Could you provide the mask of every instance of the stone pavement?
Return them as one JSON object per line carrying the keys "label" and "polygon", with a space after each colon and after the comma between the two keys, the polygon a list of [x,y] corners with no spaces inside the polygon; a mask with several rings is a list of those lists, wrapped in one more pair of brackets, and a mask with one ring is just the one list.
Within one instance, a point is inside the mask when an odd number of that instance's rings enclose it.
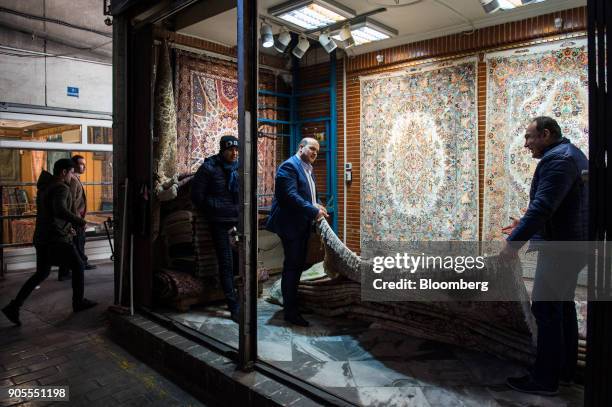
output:
{"label": "stone pavement", "polygon": [[[21,310],[22,327],[15,327],[0,313],[0,387],[17,386],[69,386],[70,401],[53,403],[31,402],[18,399],[0,401],[0,405],[39,406],[43,405],[103,407],[118,406],[200,406],[204,405],[176,385],[133,357],[107,337],[106,316],[107,309],[113,298],[113,279],[112,264],[99,265],[97,270],[86,271],[85,296],[100,303],[97,307],[77,314],[71,312],[71,281],[58,282],[55,272],[34,292]],[[5,280],[0,280],[0,306],[7,304],[30,274],[9,274]]]}

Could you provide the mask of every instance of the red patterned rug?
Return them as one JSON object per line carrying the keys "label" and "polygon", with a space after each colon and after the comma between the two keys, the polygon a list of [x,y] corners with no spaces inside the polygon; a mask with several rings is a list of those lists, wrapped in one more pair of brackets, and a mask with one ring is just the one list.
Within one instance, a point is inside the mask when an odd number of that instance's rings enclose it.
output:
{"label": "red patterned rug", "polygon": [[[195,173],[204,159],[217,153],[220,139],[223,135],[233,135],[240,138],[238,131],[238,102],[237,71],[234,63],[197,55],[176,49],[176,72],[175,85],[177,96],[177,127],[178,133],[177,148],[177,168],[179,176]],[[272,194],[274,187],[274,176],[276,164],[276,140],[272,138],[260,137],[258,141],[258,194]]]}

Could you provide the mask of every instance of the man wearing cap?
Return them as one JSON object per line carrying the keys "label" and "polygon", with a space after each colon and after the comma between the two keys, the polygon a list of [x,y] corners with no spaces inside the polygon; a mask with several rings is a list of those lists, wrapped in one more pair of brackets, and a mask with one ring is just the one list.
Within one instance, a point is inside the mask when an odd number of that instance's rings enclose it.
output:
{"label": "man wearing cap", "polygon": [[284,258],[281,285],[283,300],[285,320],[295,325],[302,326],[309,326],[308,322],[299,314],[297,295],[300,277],[305,265],[309,237],[312,230],[313,221],[328,217],[327,211],[322,205],[318,204],[312,166],[316,159],[319,151],[319,143],[314,138],[303,138],[300,143],[298,152],[280,165],[275,178],[275,194],[266,228],[280,236],[284,251]]}
{"label": "man wearing cap", "polygon": [[219,267],[219,274],[220,280],[232,319],[237,323],[239,310],[239,305],[234,287],[234,260],[228,232],[238,224],[239,208],[238,144],[238,139],[230,135],[224,135],[220,141],[220,153],[206,159],[195,174],[192,183],[192,200],[195,206],[208,220],[212,239],[214,244]]}
{"label": "man wearing cap", "polygon": [[21,324],[19,317],[19,310],[32,291],[48,277],[52,265],[67,266],[72,272],[72,288],[73,292],[72,305],[75,313],[93,307],[96,303],[84,298],[84,264],[73,243],[75,229],[84,227],[85,223],[84,219],[72,213],[72,197],[69,185],[74,173],[74,163],[69,159],[61,159],[54,163],[53,175],[46,171],[42,172],[37,182],[37,195],[36,199],[37,209],[36,223],[33,242],[36,250],[36,272],[26,282],[22,287],[15,298],[2,311],[8,319],[17,325]]}

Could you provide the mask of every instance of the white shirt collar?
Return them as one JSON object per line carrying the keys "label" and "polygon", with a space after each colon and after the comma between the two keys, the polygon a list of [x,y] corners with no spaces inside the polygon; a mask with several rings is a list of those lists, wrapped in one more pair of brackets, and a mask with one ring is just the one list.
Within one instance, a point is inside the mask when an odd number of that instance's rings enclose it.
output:
{"label": "white shirt collar", "polygon": [[301,163],[307,179],[308,180],[309,188],[311,192],[311,198],[313,205],[316,205],[317,201],[316,196],[316,186],[314,182],[314,180],[312,176],[313,166],[309,163],[305,162],[300,158],[298,154],[296,154],[297,158],[299,159]]}
{"label": "white shirt collar", "polygon": [[313,167],[311,164],[304,161],[303,161],[299,155],[299,153],[296,153],[297,160],[298,159],[301,163],[303,168],[309,173],[311,173],[313,169]]}

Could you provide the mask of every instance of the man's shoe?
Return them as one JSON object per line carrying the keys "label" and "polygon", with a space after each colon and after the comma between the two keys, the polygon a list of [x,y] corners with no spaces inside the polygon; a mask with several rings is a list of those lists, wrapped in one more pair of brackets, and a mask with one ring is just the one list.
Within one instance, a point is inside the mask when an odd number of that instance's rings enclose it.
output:
{"label": "man's shoe", "polygon": [[80,303],[73,304],[73,310],[74,312],[78,312],[83,311],[94,307],[99,303],[84,298],[84,299],[79,302]]}
{"label": "man's shoe", "polygon": [[284,320],[294,325],[299,326],[306,327],[310,326],[309,322],[302,317],[302,316],[298,314],[296,315],[285,315]]}
{"label": "man's shoe", "polygon": [[64,281],[71,280],[72,278],[72,274],[71,272],[63,273],[59,273],[58,271],[58,281]]}
{"label": "man's shoe", "polygon": [[3,308],[2,311],[7,318],[8,319],[16,325],[21,327],[21,322],[19,318],[19,307],[16,306],[12,300],[8,305]]}
{"label": "man's shoe", "polygon": [[514,378],[509,378],[505,381],[507,385],[514,390],[525,393],[546,396],[554,396],[558,394],[558,388],[547,388],[540,385],[534,382],[528,374],[526,376]]}
{"label": "man's shoe", "polygon": [[92,270],[97,268],[97,265],[91,264],[89,264],[89,263],[85,265],[84,269],[87,270]]}

